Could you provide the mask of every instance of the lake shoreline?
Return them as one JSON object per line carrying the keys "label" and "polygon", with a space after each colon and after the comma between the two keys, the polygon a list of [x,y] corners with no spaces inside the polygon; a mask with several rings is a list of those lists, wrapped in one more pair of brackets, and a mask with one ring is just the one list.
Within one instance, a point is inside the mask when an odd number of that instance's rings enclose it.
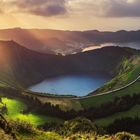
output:
{"label": "lake shoreline", "polygon": [[85,73],[81,72],[83,73],[64,74],[60,76],[55,76],[47,78],[41,82],[29,87],[28,89],[34,92],[44,93],[48,94],[47,93],[59,95],[66,95],[83,96],[88,95],[88,93],[89,93],[96,90],[101,87],[104,83],[108,82],[111,78],[111,76],[105,73],[89,72]]}

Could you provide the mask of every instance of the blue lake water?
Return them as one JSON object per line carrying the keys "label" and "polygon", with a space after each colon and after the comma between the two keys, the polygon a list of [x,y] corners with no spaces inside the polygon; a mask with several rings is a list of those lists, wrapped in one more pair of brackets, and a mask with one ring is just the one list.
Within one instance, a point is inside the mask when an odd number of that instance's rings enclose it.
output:
{"label": "blue lake water", "polygon": [[32,91],[46,93],[58,94],[63,95],[73,95],[82,96],[86,95],[92,91],[94,91],[98,88],[100,87],[105,83],[110,80],[110,77],[108,75],[96,73],[97,74],[93,74],[89,73],[91,74],[76,74],[66,75],[50,78],[46,79],[46,80],[31,87],[29,89]]}

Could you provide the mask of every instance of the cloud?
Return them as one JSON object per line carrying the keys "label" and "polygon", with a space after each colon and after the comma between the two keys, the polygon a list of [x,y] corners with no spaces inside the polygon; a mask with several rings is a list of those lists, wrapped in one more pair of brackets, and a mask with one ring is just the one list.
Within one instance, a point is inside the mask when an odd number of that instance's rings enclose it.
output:
{"label": "cloud", "polygon": [[[82,13],[86,13],[92,15],[90,16],[111,17],[140,17],[140,0],[71,0],[71,2],[70,4],[72,9],[77,12],[79,13],[83,11],[85,11]],[[77,11],[76,10],[77,7]]]}
{"label": "cloud", "polygon": [[113,17],[140,17],[140,0],[103,0],[102,4],[101,2],[101,7],[100,7],[102,11],[102,15],[104,16]]}
{"label": "cloud", "polygon": [[0,8],[0,14],[4,13],[3,12]]}
{"label": "cloud", "polygon": [[1,8],[4,12],[8,12],[10,13],[14,12],[19,13],[28,13],[41,16],[51,16],[62,15],[68,12],[67,11],[65,4],[66,4],[66,0],[5,0],[7,1],[2,0],[1,2],[1,6],[3,3],[4,7],[2,8]]}
{"label": "cloud", "polygon": [[0,0],[0,11],[3,12],[14,13],[12,12],[19,13],[27,13],[46,17],[53,16],[63,15],[68,13],[70,15],[78,15],[98,17],[140,17],[140,0]]}

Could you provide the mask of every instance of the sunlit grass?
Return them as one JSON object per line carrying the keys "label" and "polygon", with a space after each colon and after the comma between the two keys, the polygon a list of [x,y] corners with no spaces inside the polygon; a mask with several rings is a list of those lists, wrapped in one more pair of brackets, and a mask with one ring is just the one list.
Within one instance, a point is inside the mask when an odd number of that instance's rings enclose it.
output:
{"label": "sunlit grass", "polygon": [[8,111],[7,115],[5,115],[6,118],[15,120],[19,119],[20,120],[25,121],[32,124],[36,126],[41,125],[45,124],[43,123],[56,122],[60,122],[61,120],[57,118],[42,116],[44,115],[40,115],[32,113],[27,114],[23,114],[23,112],[26,108],[27,106],[22,102],[17,100],[5,98],[2,98],[2,103],[3,101],[4,105],[5,103],[8,109]]}
{"label": "sunlit grass", "polygon": [[10,99],[6,98],[2,98],[2,103],[3,101],[4,105],[5,103],[8,109],[8,117],[14,118],[15,117],[19,114],[20,114],[26,109],[26,105],[21,102],[17,100]]}

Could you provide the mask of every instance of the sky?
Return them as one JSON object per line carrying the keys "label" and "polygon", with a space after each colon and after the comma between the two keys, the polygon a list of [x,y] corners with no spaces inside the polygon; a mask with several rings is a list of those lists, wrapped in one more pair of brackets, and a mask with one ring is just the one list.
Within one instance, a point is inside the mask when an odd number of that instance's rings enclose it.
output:
{"label": "sky", "polygon": [[140,29],[140,0],[0,0],[0,29],[20,27],[23,28],[39,28],[48,29],[71,30],[94,30],[96,29],[101,31],[105,31],[128,30],[136,30]]}

